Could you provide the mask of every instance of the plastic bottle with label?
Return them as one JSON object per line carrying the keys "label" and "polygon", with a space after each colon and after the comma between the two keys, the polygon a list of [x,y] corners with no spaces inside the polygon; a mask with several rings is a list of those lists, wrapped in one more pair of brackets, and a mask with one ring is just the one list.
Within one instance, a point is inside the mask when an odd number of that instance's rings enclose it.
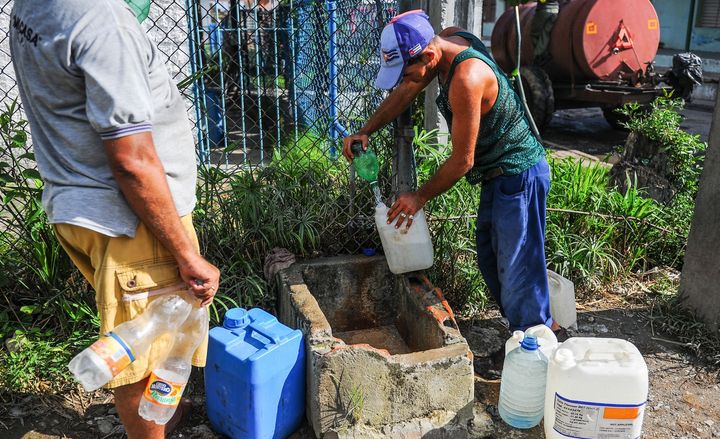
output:
{"label": "plastic bottle with label", "polygon": [[134,319],[120,324],[109,333],[99,339],[72,359],[68,366],[76,380],[80,382],[86,391],[93,391],[104,385],[131,363],[135,360],[136,356],[144,354],[155,339],[162,334],[176,330],[187,317],[192,308],[191,304],[179,295],[174,294],[160,297],[151,302],[143,313]]}
{"label": "plastic bottle with label", "polygon": [[189,379],[192,367],[191,362],[193,354],[207,335],[209,322],[206,308],[195,307],[191,312],[176,334],[174,344],[167,358],[150,375],[147,386],[139,405],[138,413],[144,419],[163,425],[171,419],[179,404],[186,385]]}
{"label": "plastic bottle with label", "polygon": [[509,425],[516,428],[527,429],[538,425],[543,418],[544,410],[546,379],[548,364],[548,359],[542,354],[538,348],[537,338],[532,335],[526,335],[519,347],[509,352],[505,359],[501,380],[500,394],[498,407],[501,418]]}
{"label": "plastic bottle with label", "polygon": [[649,380],[647,364],[639,350],[631,343],[623,339],[574,337],[561,344],[550,359],[548,368],[544,426],[546,439],[585,438],[593,439],[612,438],[641,438],[643,420],[648,398]]}

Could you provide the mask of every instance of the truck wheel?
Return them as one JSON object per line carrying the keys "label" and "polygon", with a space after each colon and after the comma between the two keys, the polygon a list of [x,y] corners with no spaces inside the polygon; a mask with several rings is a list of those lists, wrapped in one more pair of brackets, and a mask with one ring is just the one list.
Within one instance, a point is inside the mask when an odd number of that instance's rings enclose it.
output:
{"label": "truck wheel", "polygon": [[529,108],[538,130],[542,132],[551,121],[555,108],[555,103],[551,80],[543,69],[537,66],[525,66],[520,69],[525,97]]}
{"label": "truck wheel", "polygon": [[624,131],[629,131],[624,125],[629,121],[628,117],[622,114],[617,113],[616,110],[620,108],[620,106],[614,106],[610,107],[603,107],[602,109],[604,117],[608,123],[611,127],[617,130]]}

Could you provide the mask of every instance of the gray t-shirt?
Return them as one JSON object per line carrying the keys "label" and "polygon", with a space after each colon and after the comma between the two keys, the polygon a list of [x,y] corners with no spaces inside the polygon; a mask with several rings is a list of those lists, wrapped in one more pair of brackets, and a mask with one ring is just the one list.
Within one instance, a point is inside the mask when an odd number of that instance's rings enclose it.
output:
{"label": "gray t-shirt", "polygon": [[138,219],[128,205],[112,175],[102,141],[142,132],[151,132],[157,153],[163,165],[178,215],[183,216],[192,212],[195,202],[196,167],[194,143],[183,100],[163,63],[161,54],[142,29],[130,8],[121,0],[16,0],[11,15],[10,30],[10,48],[23,106],[30,124],[34,149],[39,171],[44,181],[43,204],[51,223],[75,224],[110,236],[134,236]]}

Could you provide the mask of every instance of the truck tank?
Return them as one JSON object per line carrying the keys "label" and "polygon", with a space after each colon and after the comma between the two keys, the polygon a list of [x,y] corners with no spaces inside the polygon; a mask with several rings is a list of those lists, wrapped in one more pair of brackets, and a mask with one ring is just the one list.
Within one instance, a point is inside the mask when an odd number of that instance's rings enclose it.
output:
{"label": "truck tank", "polygon": [[[659,23],[657,13],[649,0],[571,0],[563,3],[552,31],[549,50],[552,60],[544,68],[554,82],[571,82],[589,80],[636,82],[645,74],[648,64],[655,59],[660,39]],[[496,21],[491,40],[493,56],[504,71],[509,72],[515,69],[517,40],[514,11],[511,7]],[[520,13],[523,42],[522,47],[522,65],[532,65],[533,53],[531,25],[537,3],[529,3],[520,7]]]}

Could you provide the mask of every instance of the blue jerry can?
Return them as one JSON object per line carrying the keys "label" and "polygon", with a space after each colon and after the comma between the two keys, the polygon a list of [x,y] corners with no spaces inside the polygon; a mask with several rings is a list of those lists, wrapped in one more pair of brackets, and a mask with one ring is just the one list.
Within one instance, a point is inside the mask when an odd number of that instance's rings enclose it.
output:
{"label": "blue jerry can", "polygon": [[207,364],[205,370],[205,382],[208,418],[216,431],[224,433],[233,439],[283,439],[295,432],[301,424],[305,408],[305,351],[301,330],[293,330],[278,322],[274,316],[260,309],[245,310],[240,308],[227,310],[222,327],[215,327],[210,331]]}

